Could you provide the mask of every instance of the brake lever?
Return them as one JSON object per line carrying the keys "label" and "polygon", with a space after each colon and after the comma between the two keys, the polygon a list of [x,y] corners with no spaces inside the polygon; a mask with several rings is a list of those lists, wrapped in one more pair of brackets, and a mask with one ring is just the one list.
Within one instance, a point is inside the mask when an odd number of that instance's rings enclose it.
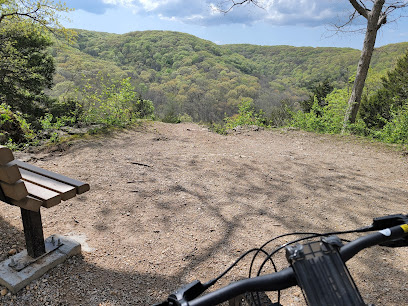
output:
{"label": "brake lever", "polygon": [[[381,230],[395,226],[406,224],[408,224],[408,215],[398,214],[394,214],[396,215],[391,215],[375,218],[373,219],[372,230]],[[408,246],[408,235],[407,237],[401,238],[391,241],[380,244],[379,243],[380,246],[393,247],[401,247]]]}
{"label": "brake lever", "polygon": [[406,224],[408,223],[408,215],[396,214],[395,215],[391,215],[375,218],[373,220],[372,229],[375,230],[381,230],[395,226]]}

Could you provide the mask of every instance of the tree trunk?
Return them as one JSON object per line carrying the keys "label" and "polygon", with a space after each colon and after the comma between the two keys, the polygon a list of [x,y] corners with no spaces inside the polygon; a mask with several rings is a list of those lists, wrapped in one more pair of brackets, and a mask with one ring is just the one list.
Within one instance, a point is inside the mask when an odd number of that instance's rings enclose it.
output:
{"label": "tree trunk", "polygon": [[382,8],[384,4],[385,0],[377,0],[374,5],[372,11],[367,11],[367,27],[363,47],[357,69],[356,77],[354,83],[352,92],[348,102],[348,107],[345,114],[343,126],[343,133],[348,123],[354,123],[358,112],[366,78],[368,73],[370,63],[375,44],[377,33],[381,25],[385,22],[385,18],[380,18]]}

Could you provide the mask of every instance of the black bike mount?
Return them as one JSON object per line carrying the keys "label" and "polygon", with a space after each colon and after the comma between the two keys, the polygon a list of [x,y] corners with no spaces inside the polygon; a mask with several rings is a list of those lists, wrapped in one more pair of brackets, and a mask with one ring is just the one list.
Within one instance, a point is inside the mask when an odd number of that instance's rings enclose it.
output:
{"label": "black bike mount", "polygon": [[298,283],[302,290],[308,305],[312,306],[319,305],[366,305],[363,300],[353,280],[338,251],[342,244],[341,240],[334,235],[329,237],[324,237],[319,241],[314,241],[303,245],[299,244],[286,247],[286,255],[294,270]]}

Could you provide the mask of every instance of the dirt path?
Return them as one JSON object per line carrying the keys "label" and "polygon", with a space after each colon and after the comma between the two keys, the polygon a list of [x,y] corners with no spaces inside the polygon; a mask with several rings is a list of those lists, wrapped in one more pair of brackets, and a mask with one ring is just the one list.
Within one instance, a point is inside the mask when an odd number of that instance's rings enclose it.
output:
{"label": "dirt path", "polygon": [[[8,294],[0,298],[0,305],[147,305],[157,302],[183,283],[198,279],[206,281],[216,276],[246,250],[256,246],[281,233],[295,231],[328,231],[354,228],[370,223],[373,217],[386,214],[408,212],[408,157],[375,144],[362,144],[347,138],[316,135],[298,131],[254,131],[225,136],[217,135],[195,124],[171,125],[157,122],[143,127],[88,141],[80,141],[61,152],[31,154],[31,163],[90,183],[92,191],[51,209],[42,211],[45,236],[56,233],[80,236],[85,240],[82,256],[73,257],[15,295]],[[408,262],[407,249],[392,250],[377,248],[362,253],[358,258],[351,261],[350,268],[367,303],[379,305],[400,305],[408,301]],[[5,257],[13,245],[25,248],[19,209],[2,204],[0,215],[0,256]],[[285,292],[282,305],[302,305],[303,301],[297,289]],[[220,285],[246,275],[248,270],[247,261],[233,271]]]}

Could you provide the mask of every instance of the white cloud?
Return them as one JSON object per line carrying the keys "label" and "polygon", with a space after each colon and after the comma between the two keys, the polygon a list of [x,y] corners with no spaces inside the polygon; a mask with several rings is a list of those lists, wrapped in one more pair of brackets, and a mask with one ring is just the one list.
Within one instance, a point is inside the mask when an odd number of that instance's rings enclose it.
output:
{"label": "white cloud", "polygon": [[103,0],[101,1],[108,4],[119,5],[124,5],[124,6],[128,5],[132,5],[132,3],[136,1],[133,0]]}
{"label": "white cloud", "polygon": [[162,19],[179,21],[191,24],[210,25],[214,25],[235,23],[248,25],[260,21],[264,21],[274,25],[292,25],[317,26],[333,22],[337,16],[345,13],[351,6],[348,1],[324,0],[258,0],[259,7],[251,4],[247,5],[238,5],[226,14],[221,13],[220,9],[225,9],[230,8],[232,1],[226,0],[103,0],[104,4],[117,5],[128,7],[141,14],[155,15]]}

